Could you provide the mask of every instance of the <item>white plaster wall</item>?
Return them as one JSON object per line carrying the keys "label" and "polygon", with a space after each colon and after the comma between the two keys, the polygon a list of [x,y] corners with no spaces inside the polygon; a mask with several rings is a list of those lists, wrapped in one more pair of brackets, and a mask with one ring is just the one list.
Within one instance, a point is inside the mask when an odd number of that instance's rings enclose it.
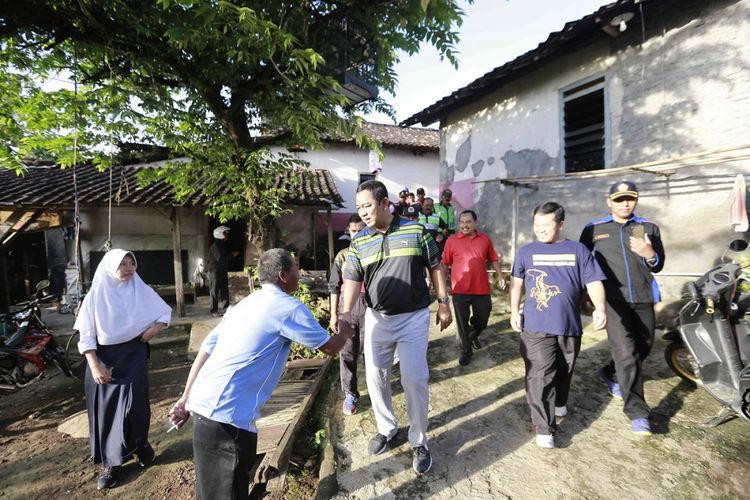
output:
{"label": "white plaster wall", "polygon": [[[695,20],[677,6],[670,9],[663,32],[653,27],[650,32],[662,33],[639,45],[640,31],[635,24],[617,41],[604,40],[559,58],[489,95],[451,113],[441,125],[441,186],[452,186],[459,209],[472,207],[480,213],[480,227],[489,232],[498,249],[506,253],[510,250],[512,191],[496,182],[480,183],[495,178],[562,173],[560,146],[560,90],[587,78],[604,74],[608,126],[607,167],[617,167],[747,144],[750,102],[750,0],[711,3],[722,7],[703,10]],[[702,272],[710,268],[734,235],[728,226],[728,208],[733,176],[750,172],[750,163],[743,160],[677,170],[668,182],[662,177],[635,173],[627,175],[641,186],[641,198],[637,212],[660,223],[668,256],[663,274]],[[607,213],[604,193],[615,178],[546,183],[535,192],[521,189],[519,209],[519,246],[532,240],[530,211],[537,203],[552,199],[567,207],[566,235],[576,240],[585,222]],[[670,298],[679,296],[687,278],[662,276],[658,279]]]}
{"label": "white plaster wall", "polygon": [[[376,178],[385,184],[392,199],[397,201],[398,192],[406,186],[413,191],[422,186],[428,194],[437,195],[439,175],[439,156],[437,152],[414,153],[411,151],[384,146],[385,157],[382,163],[383,169]],[[308,161],[313,168],[321,168],[330,170],[340,194],[345,201],[344,212],[355,213],[354,201],[360,173],[369,173],[369,150],[361,149],[353,145],[341,144],[331,144],[325,149],[298,154],[300,159]],[[275,149],[276,152],[285,150]]]}
{"label": "white plaster wall", "polygon": [[[121,248],[137,252],[141,250],[172,250],[171,224],[168,218],[150,207],[112,207],[112,228],[111,232],[112,248]],[[183,250],[187,250],[189,262],[188,276],[192,276],[198,260],[203,258],[209,219],[203,214],[203,209],[199,207],[178,209],[181,223],[181,245]],[[89,277],[89,252],[94,251],[103,251],[108,232],[108,208],[87,208],[80,211],[81,229],[81,248],[84,270],[84,276]],[[73,255],[68,256],[73,261]]]}

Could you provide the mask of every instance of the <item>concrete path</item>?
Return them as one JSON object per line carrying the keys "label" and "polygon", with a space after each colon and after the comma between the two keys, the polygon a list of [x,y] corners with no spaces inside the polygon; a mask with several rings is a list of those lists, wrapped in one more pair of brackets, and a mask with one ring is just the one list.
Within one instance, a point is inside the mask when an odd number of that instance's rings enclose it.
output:
{"label": "concrete path", "polygon": [[[406,440],[407,416],[397,368],[393,378],[394,403],[401,427],[394,448],[374,458],[367,454],[367,442],[377,432],[365,387],[363,362],[360,367],[362,397],[359,414],[347,417],[340,412],[340,397],[332,423],[340,499],[442,498],[704,498],[713,497],[746,498],[750,489],[750,423],[736,420],[713,430],[700,426],[719,410],[719,406],[705,391],[688,387],[672,374],[663,359],[664,342],[658,340],[646,366],[646,397],[653,410],[654,436],[644,437],[632,434],[619,400],[613,400],[595,375],[596,368],[604,364],[609,355],[605,333],[586,330],[568,406],[569,416],[559,421],[558,449],[544,451],[536,446],[525,398],[522,360],[518,352],[518,336],[509,329],[507,316],[495,311],[482,338],[484,344],[467,367],[458,366],[454,345],[455,325],[442,333],[432,326],[428,354],[431,371],[430,394],[430,448],[434,462],[431,472],[419,477],[411,468],[411,450]],[[496,300],[494,310],[502,309]]]}

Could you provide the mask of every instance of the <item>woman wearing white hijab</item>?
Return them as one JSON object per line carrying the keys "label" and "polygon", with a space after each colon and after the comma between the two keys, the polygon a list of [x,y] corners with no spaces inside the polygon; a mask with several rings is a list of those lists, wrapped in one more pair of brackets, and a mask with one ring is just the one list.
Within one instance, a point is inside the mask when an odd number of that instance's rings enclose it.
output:
{"label": "woman wearing white hijab", "polygon": [[97,481],[97,489],[111,488],[116,485],[122,464],[136,454],[142,467],[152,464],[156,455],[147,440],[150,420],[148,370],[149,348],[147,342],[170,323],[171,309],[136,273],[137,264],[133,253],[119,249],[113,249],[105,254],[95,273],[91,288],[84,300],[74,326],[80,333],[79,351],[86,356],[88,364],[85,379],[85,390],[90,429],[90,442],[94,464],[103,463],[103,470]]}

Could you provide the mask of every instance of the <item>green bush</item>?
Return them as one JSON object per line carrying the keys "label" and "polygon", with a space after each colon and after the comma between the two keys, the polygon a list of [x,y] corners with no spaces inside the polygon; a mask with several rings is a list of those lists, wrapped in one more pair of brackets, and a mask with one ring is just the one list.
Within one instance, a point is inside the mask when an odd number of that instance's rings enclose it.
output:
{"label": "green bush", "polygon": [[[317,296],[311,292],[308,285],[300,283],[298,289],[293,295],[305,304],[322,327],[327,329],[330,319],[330,309],[328,296]],[[313,350],[293,341],[289,360],[302,359],[324,358],[327,355],[317,350]],[[260,283],[256,266],[246,266],[245,271],[249,277],[252,277],[257,287]]]}
{"label": "green bush", "polygon": [[[293,295],[309,308],[315,318],[323,328],[327,328],[330,320],[329,301],[327,296],[317,296],[311,293],[310,289],[307,285],[300,283],[297,292]],[[326,358],[325,354],[318,350],[313,350],[293,341],[289,360],[301,359]]]}

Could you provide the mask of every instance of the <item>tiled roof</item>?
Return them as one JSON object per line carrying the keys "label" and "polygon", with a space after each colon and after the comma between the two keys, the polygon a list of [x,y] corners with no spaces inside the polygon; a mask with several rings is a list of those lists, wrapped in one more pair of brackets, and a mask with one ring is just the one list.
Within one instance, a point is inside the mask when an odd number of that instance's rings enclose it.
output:
{"label": "tiled roof", "polygon": [[607,27],[609,21],[617,15],[627,11],[636,13],[636,19],[628,23],[638,27],[640,21],[637,0],[617,0],[601,7],[597,11],[578,20],[566,23],[560,31],[551,33],[546,40],[533,49],[493,70],[401,122],[401,126],[407,126],[417,124],[429,125],[445,117],[447,113],[494,91],[515,78],[535,70],[566,51],[572,51],[593,40],[605,36],[603,29]]}
{"label": "tiled roof", "polygon": [[[25,176],[18,176],[10,170],[0,169],[0,206],[51,208],[73,207],[74,198],[73,170],[52,166],[30,166]],[[163,162],[113,167],[112,174],[113,204],[123,206],[159,205],[164,206],[188,206],[207,205],[208,199],[202,192],[194,194],[181,203],[176,203],[170,186],[164,181],[158,181],[144,188],[138,188],[136,175],[142,169],[159,167]],[[322,169],[297,169],[288,171],[284,178],[277,179],[277,186],[285,185],[290,190],[286,204],[300,206],[343,206],[343,201],[329,171]],[[93,166],[87,165],[76,168],[79,204],[86,206],[103,206],[109,203],[110,171],[100,172]],[[294,178],[299,180],[293,185],[289,185]]]}
{"label": "tiled roof", "polygon": [[[403,127],[394,125],[380,124],[369,122],[364,122],[362,126],[365,133],[385,146],[414,149],[425,151],[433,151],[437,152],[439,149],[439,131],[435,129],[430,129],[414,127]],[[351,140],[341,139],[331,139],[335,142],[352,142]]]}

